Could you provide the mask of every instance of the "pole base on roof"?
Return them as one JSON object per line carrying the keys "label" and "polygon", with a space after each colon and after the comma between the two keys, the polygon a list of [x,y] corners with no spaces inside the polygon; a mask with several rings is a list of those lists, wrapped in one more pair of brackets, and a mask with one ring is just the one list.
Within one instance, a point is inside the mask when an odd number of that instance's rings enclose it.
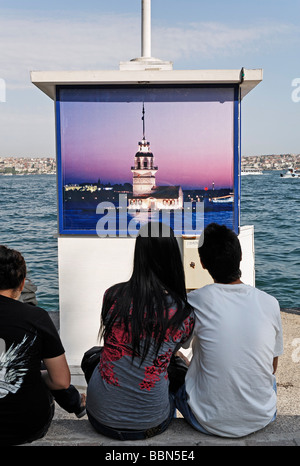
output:
{"label": "pole base on roof", "polygon": [[139,57],[141,58],[136,58],[129,61],[120,62],[119,66],[121,71],[142,70],[173,70],[173,62],[169,61],[163,61],[159,59],[151,57]]}

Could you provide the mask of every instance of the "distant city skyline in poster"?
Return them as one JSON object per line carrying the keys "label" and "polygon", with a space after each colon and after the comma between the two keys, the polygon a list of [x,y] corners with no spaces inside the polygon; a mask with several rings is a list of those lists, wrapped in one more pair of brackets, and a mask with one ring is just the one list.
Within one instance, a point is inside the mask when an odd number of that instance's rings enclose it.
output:
{"label": "distant city skyline in poster", "polygon": [[[85,204],[86,196],[77,196],[74,205],[74,186],[83,184],[98,186],[98,191],[108,190],[108,186],[125,185],[130,199],[131,195],[129,185],[133,185],[133,176],[140,177],[139,173],[132,170],[137,152],[141,149],[139,143],[145,138],[157,169],[154,176],[156,187],[178,186],[183,190],[184,201],[188,200],[184,193],[188,191],[197,191],[199,195],[203,191],[213,191],[217,196],[232,195],[227,207],[219,205],[219,210],[228,212],[228,223],[233,229],[234,162],[234,87],[142,87],[125,86],[120,88],[110,87],[61,88],[59,92],[59,152],[62,199],[60,216],[64,231],[89,231],[93,229],[89,220],[85,224],[84,219],[74,214],[74,210],[79,210],[90,209],[91,205]],[[103,195],[93,200],[104,200]],[[111,192],[109,200],[114,202]],[[70,195],[66,198],[66,188]]]}

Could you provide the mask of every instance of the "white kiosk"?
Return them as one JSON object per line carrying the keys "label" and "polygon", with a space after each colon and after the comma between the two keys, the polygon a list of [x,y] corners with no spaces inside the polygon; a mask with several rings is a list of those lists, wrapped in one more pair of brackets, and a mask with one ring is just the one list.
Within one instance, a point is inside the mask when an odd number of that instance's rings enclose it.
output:
{"label": "white kiosk", "polygon": [[[109,286],[128,279],[131,275],[135,238],[126,231],[121,230],[119,221],[109,225],[117,225],[116,231],[99,234],[97,227],[101,214],[120,211],[120,200],[132,206],[150,199],[151,203],[173,211],[180,194],[182,201],[201,202],[204,207],[204,222],[228,223],[238,233],[243,251],[242,280],[251,285],[255,284],[254,261],[254,226],[240,226],[240,113],[241,101],[262,79],[262,70],[173,70],[172,63],[151,57],[151,35],[150,0],[142,0],[142,57],[120,64],[120,69],[113,71],[32,71],[31,81],[54,101],[56,119],[58,214],[58,245],[60,334],[64,344],[73,379],[81,375],[80,364],[84,351],[97,344],[103,293]],[[196,247],[198,236],[184,232],[177,237],[182,252],[188,290],[200,287],[211,281],[209,275],[201,268]],[[130,186],[139,183],[141,191],[135,196]],[[148,195],[142,186],[152,182]],[[228,174],[227,182],[218,171]],[[222,125],[215,115],[223,115]],[[162,132],[164,137],[162,143],[159,137]]]}

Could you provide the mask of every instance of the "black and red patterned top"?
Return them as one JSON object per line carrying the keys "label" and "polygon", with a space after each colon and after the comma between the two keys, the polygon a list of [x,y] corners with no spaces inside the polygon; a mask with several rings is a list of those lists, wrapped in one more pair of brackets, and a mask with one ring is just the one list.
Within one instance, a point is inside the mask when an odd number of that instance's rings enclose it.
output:
{"label": "black and red patterned top", "polygon": [[[190,337],[194,324],[194,315],[192,312],[184,321],[179,329],[174,330],[168,329],[157,356],[153,342],[143,363],[139,357],[135,357],[132,362],[132,355],[131,336],[120,323],[115,323],[109,337],[105,341],[99,364],[93,374],[88,386],[87,395],[87,408],[94,418],[103,424],[113,428],[137,430],[149,429],[162,423],[168,416],[170,411],[169,394],[168,368],[172,354]],[[176,304],[169,309],[169,319],[177,311]]]}

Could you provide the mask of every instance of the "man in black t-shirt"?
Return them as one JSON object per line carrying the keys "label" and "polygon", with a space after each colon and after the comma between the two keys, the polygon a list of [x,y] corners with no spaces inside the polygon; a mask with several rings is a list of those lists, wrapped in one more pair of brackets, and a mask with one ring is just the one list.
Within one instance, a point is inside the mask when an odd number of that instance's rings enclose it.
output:
{"label": "man in black t-shirt", "polygon": [[[0,445],[15,445],[33,441],[44,436],[48,429],[54,414],[53,394],[56,400],[63,408],[80,416],[83,411],[82,402],[79,392],[70,383],[70,372],[65,358],[64,349],[54,324],[46,311],[36,306],[18,301],[25,281],[26,273],[26,264],[21,254],[4,246],[0,246]],[[41,372],[41,361],[46,369]]]}

